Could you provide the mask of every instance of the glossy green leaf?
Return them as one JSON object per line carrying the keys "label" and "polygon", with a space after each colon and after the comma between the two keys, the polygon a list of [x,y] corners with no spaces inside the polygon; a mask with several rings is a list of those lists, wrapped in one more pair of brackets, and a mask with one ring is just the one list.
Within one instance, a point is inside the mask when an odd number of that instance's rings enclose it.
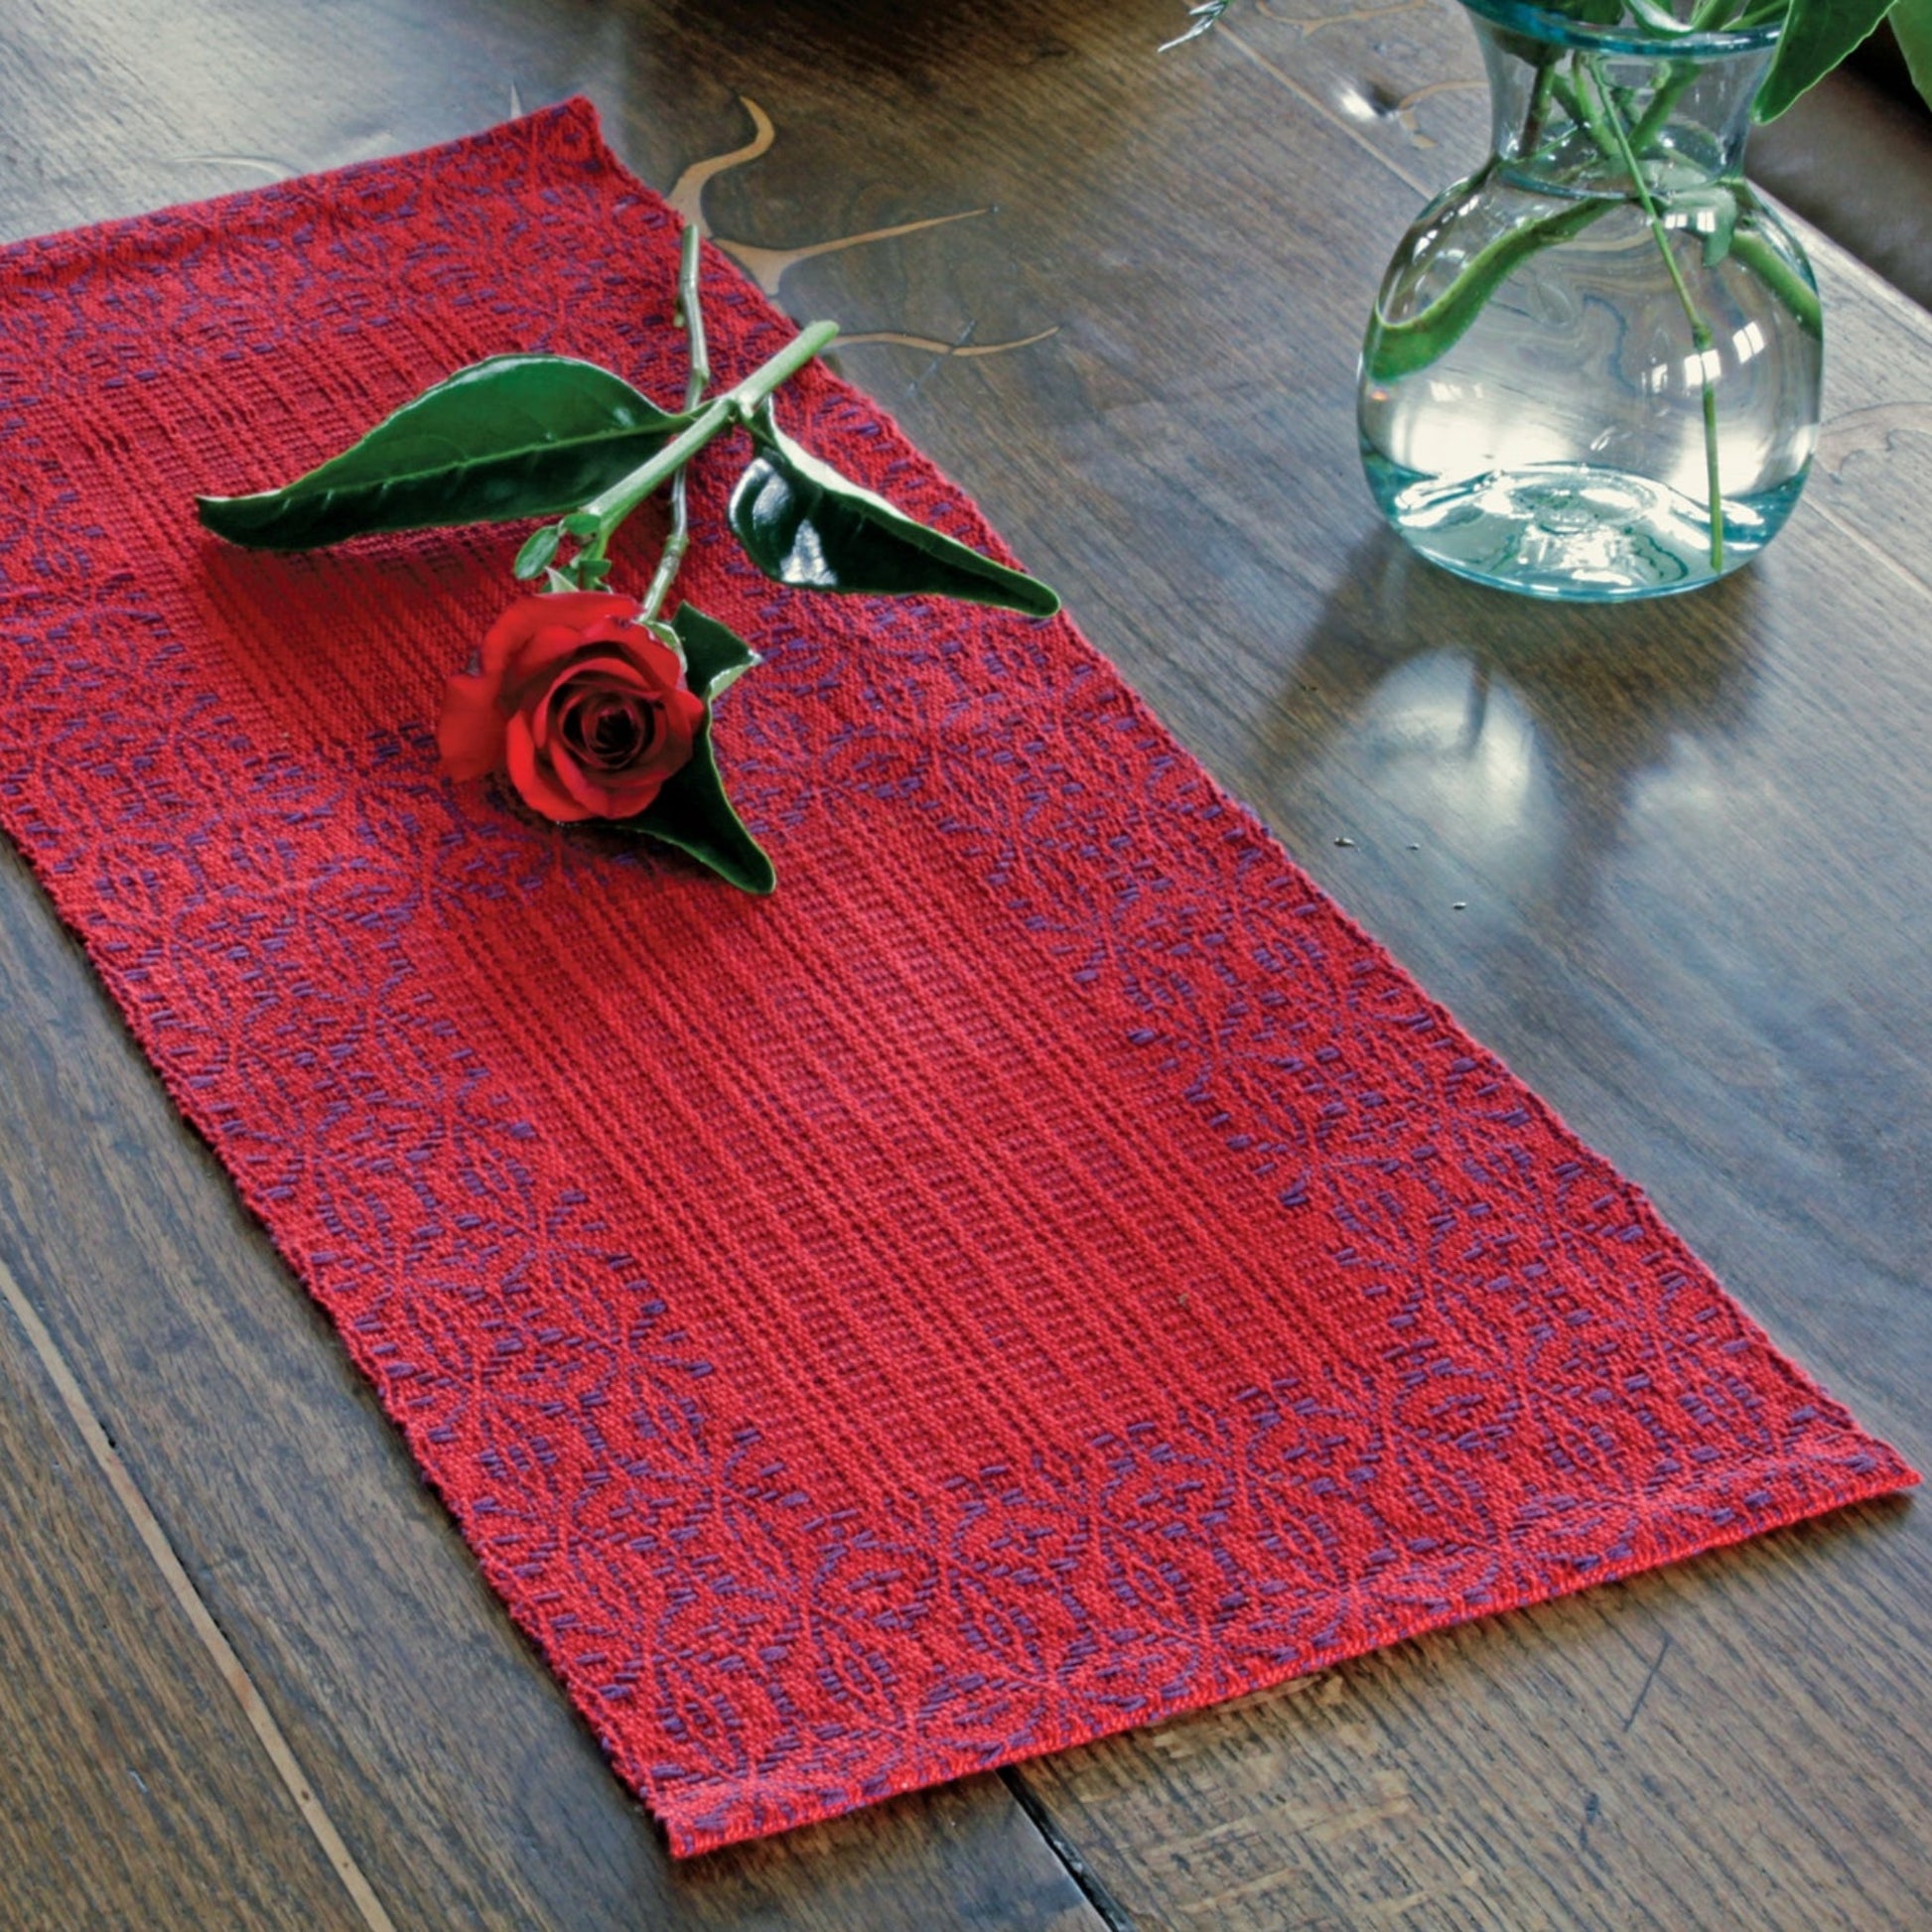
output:
{"label": "glossy green leaf", "polygon": [[1636,21],[1653,32],[1667,37],[1686,33],[1690,28],[1690,19],[1678,17],[1668,6],[1658,4],[1658,0],[1627,0],[1627,10]]}
{"label": "glossy green leaf", "polygon": [[1890,8],[1893,0],[1790,0],[1772,67],[1754,105],[1754,118],[1768,122],[1791,106],[1804,92],[1839,66],[1873,31]]}
{"label": "glossy green leaf", "polygon": [[1891,24],[1916,88],[1928,104],[1932,106],[1932,0],[1897,0],[1890,16]]}
{"label": "glossy green leaf", "polygon": [[589,362],[558,356],[504,355],[462,369],[401,408],[344,453],[281,488],[247,496],[198,498],[203,524],[231,541],[253,547],[289,550],[313,548],[368,532],[511,520],[570,511],[636,468],[670,439],[687,419],[666,414],[622,379]]}
{"label": "glossy green leaf", "polygon": [[1553,213],[1533,218],[1493,239],[1466,262],[1449,285],[1425,308],[1398,324],[1385,321],[1379,307],[1372,313],[1363,350],[1364,368],[1371,382],[1390,383],[1429,365],[1461,339],[1508,276],[1528,258],[1545,248],[1574,237],[1616,205],[1604,199],[1580,201]]}
{"label": "glossy green leaf", "polygon": [[1731,250],[1744,266],[1777,296],[1805,332],[1823,341],[1823,312],[1816,285],[1807,264],[1791,253],[1789,243],[1781,234],[1775,239],[1748,220],[1739,220],[1731,239]]}
{"label": "glossy green leaf", "polygon": [[1729,186],[1722,182],[1669,194],[1664,203],[1674,226],[1688,218],[1689,228],[1700,237],[1704,266],[1715,267],[1726,257],[1731,248],[1739,213],[1736,196]]}
{"label": "glossy green leaf", "polygon": [[512,576],[519,581],[530,581],[544,574],[554,559],[562,539],[562,529],[557,524],[544,524],[532,533],[516,555],[512,568]]}
{"label": "glossy green leaf", "polygon": [[673,625],[686,666],[687,687],[709,702],[715,702],[738,677],[760,661],[759,655],[723,623],[711,619],[686,602],[679,607]]}
{"label": "glossy green leaf", "polygon": [[769,577],[792,588],[857,594],[935,595],[1010,609],[1038,619],[1052,616],[1061,608],[1057,596],[1037,580],[1002,565],[903,514],[889,501],[848,480],[782,434],[766,411],[753,425],[758,454],[734,490],[729,521],[748,555]]}
{"label": "glossy green leaf", "polygon": [[745,892],[765,896],[777,882],[771,861],[741,821],[726,794],[712,744],[713,704],[733,680],[759,660],[727,626],[684,603],[672,622],[685,658],[688,688],[707,700],[707,714],[696,736],[690,761],[668,779],[644,813],[613,824],[678,848]]}

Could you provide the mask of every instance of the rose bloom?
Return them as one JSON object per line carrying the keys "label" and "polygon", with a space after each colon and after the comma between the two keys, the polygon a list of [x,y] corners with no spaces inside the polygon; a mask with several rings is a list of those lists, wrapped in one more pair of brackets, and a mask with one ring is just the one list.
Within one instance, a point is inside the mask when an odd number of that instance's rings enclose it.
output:
{"label": "rose bloom", "polygon": [[558,822],[634,816],[650,805],[666,780],[689,760],[706,706],[683,685],[683,666],[676,654],[635,621],[635,603],[604,592],[532,595],[513,604],[490,629],[483,644],[481,674],[457,674],[447,685],[437,737],[445,770],[462,780],[504,768],[523,800],[544,816]]}

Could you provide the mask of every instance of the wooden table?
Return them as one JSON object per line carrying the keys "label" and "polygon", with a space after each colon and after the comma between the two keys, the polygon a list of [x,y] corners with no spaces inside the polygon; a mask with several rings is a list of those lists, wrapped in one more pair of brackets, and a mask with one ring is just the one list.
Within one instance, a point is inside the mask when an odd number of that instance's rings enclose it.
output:
{"label": "wooden table", "polygon": [[[1930,1457],[1932,783],[1932,320],[1821,241],[1831,340],[1824,455],[1790,530],[1750,573],[1695,597],[1609,613],[1563,612],[1474,591],[1412,562],[1380,528],[1356,468],[1349,394],[1364,310],[1387,252],[1425,195],[1479,155],[1484,102],[1472,40],[1447,0],[1392,0],[1298,18],[1295,0],[1254,0],[1209,41],[1161,57],[1169,0],[924,6],[552,0],[17,0],[0,29],[0,231],[37,232],[450,138],[580,89],[600,102],[612,140],[792,311],[845,324],[838,359],[958,479],[1174,729],[1427,984],[1636,1178],[1789,1349],[1916,1461]],[[1862,1509],[1633,1582],[1403,1645],[1270,1695],[677,1867],[505,1615],[328,1329],[168,1101],[12,854],[0,858],[0,1925],[7,1927],[1908,1927],[1932,1925],[1932,1512],[1901,1502]]]}

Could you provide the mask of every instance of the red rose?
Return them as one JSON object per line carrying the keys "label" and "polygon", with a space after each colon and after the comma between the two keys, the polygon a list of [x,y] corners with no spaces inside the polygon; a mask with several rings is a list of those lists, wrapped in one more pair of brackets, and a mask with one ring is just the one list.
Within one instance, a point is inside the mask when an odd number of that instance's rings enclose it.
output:
{"label": "red rose", "polygon": [[445,770],[462,780],[504,767],[522,798],[545,817],[558,822],[634,816],[651,804],[665,780],[688,761],[706,707],[683,685],[683,665],[673,651],[635,621],[635,603],[600,592],[527,596],[508,608],[483,640],[481,675],[455,675],[448,684],[437,732]]}

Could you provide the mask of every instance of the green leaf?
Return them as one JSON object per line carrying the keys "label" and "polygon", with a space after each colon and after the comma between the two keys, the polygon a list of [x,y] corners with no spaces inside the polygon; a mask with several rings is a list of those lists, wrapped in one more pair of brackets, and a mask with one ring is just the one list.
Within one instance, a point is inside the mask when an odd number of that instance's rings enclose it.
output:
{"label": "green leaf", "polygon": [[861,594],[935,595],[1011,609],[1035,618],[1051,617],[1061,608],[1057,596],[1042,583],[1000,564],[904,515],[890,502],[847,479],[783,435],[766,410],[751,426],[759,453],[733,492],[730,523],[749,556],[765,575],[791,588]]}
{"label": "green leaf", "polygon": [[1732,234],[1731,249],[1737,259],[1777,296],[1806,333],[1823,341],[1823,309],[1807,262],[1791,253],[1790,241],[1782,236],[1774,240],[1748,220],[1740,220]]}
{"label": "green leaf", "polygon": [[512,576],[519,581],[530,581],[543,574],[554,558],[562,540],[562,528],[555,524],[544,524],[533,532],[516,555],[512,568]]}
{"label": "green leaf", "polygon": [[1721,183],[1710,186],[1685,190],[1670,194],[1663,204],[1670,216],[1690,216],[1690,230],[1701,237],[1703,262],[1706,267],[1716,267],[1729,253],[1737,225],[1738,209],[1735,196],[1729,188]]}
{"label": "green leaf", "polygon": [[[1601,198],[1578,202],[1551,214],[1535,217],[1493,239],[1468,260],[1446,289],[1424,309],[1400,323],[1386,322],[1378,305],[1372,313],[1362,354],[1365,370],[1371,382],[1390,383],[1429,365],[1461,339],[1499,287],[1522,262],[1543,248],[1572,238],[1617,204]],[[1441,200],[1420,217],[1427,219]]]}
{"label": "green leaf", "polygon": [[723,623],[711,619],[688,603],[681,604],[672,624],[686,665],[686,680],[690,689],[709,703],[715,701],[745,671],[759,664],[759,656]]}
{"label": "green leaf", "polygon": [[401,408],[344,453],[277,490],[242,496],[198,498],[202,523],[228,540],[253,547],[296,551],[369,532],[520,519],[569,511],[636,468],[682,428],[687,418],[667,415],[622,379],[587,361],[555,356],[505,354],[462,369]]}
{"label": "green leaf", "polygon": [[684,603],[673,621],[686,662],[688,686],[707,701],[706,715],[695,736],[691,759],[667,780],[649,807],[632,819],[612,822],[617,829],[642,834],[683,851],[744,892],[764,896],[776,888],[775,868],[733,809],[719,773],[712,744],[713,702],[734,679],[759,660],[728,627]]}
{"label": "green leaf", "polygon": [[1665,6],[1657,4],[1657,0],[1627,0],[1629,13],[1641,24],[1655,33],[1667,36],[1681,35],[1691,30],[1691,22],[1687,19],[1680,19]]}
{"label": "green leaf", "polygon": [[1761,122],[1772,120],[1792,105],[1807,90],[1835,69],[1873,32],[1892,5],[1892,0],[1792,0],[1778,39],[1775,61],[1754,104],[1754,118]]}
{"label": "green leaf", "polygon": [[1932,0],[1897,0],[1889,18],[1915,86],[1928,105],[1932,105]]}

